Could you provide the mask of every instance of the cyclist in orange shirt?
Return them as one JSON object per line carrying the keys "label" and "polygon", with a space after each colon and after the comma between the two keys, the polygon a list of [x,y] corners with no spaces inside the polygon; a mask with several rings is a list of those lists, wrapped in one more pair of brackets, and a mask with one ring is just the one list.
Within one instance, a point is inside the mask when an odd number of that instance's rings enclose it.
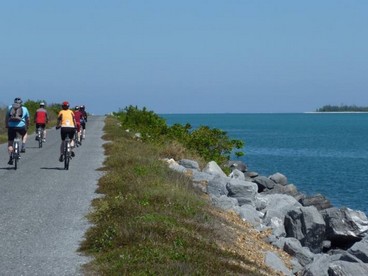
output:
{"label": "cyclist in orange shirt", "polygon": [[[62,111],[61,109],[58,115],[56,130],[57,129],[61,128],[61,139],[62,141],[60,147],[60,154],[59,161],[62,162],[64,161],[63,150],[66,137],[68,136],[71,141],[71,145],[72,149],[74,149],[74,137],[77,125],[76,124],[74,113],[73,111],[69,109],[69,102],[65,101],[62,104]],[[74,157],[75,155],[74,151],[72,150],[71,152],[71,156]]]}

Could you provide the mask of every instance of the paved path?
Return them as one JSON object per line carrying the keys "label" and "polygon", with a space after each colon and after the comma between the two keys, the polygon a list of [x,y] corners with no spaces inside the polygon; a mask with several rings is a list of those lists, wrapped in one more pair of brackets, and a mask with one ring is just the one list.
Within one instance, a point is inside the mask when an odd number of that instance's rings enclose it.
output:
{"label": "paved path", "polygon": [[46,144],[40,149],[34,139],[34,135],[29,136],[26,153],[22,154],[18,170],[13,167],[7,165],[8,157],[5,143],[0,146],[0,275],[81,275],[80,268],[81,264],[88,262],[88,258],[76,252],[86,230],[90,226],[85,218],[91,207],[91,200],[97,196],[95,192],[98,180],[103,173],[95,170],[101,167],[104,160],[103,143],[102,139],[104,122],[104,116],[91,116],[87,124],[87,136],[82,146],[75,150],[76,156],[71,161],[69,171],[63,170],[63,163],[58,162],[60,139],[60,131],[53,129],[48,130]]}

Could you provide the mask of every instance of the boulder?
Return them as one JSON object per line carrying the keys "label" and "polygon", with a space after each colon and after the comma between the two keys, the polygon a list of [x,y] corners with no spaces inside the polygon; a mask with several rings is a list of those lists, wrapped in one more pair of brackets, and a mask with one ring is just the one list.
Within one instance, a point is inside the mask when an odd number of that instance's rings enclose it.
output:
{"label": "boulder", "polygon": [[288,237],[293,237],[297,239],[301,242],[302,246],[306,246],[314,253],[318,253],[322,252],[323,244],[324,239],[325,241],[325,231],[326,227],[325,222],[322,216],[314,206],[307,207],[295,207],[287,212],[285,219],[285,230]]}
{"label": "boulder", "polygon": [[223,177],[227,177],[226,175],[218,165],[215,161],[210,161],[205,167],[202,171],[206,173],[212,174],[214,175],[218,175]]}
{"label": "boulder", "polygon": [[260,193],[267,189],[268,190],[270,190],[274,188],[275,184],[275,182],[268,178],[264,176],[258,176],[254,178],[253,181],[254,182],[258,185],[258,192]]}
{"label": "boulder", "polygon": [[240,180],[246,180],[246,178],[244,174],[244,173],[237,169],[235,169],[230,173],[229,177],[232,178]]}
{"label": "boulder", "polygon": [[280,173],[276,173],[274,174],[270,176],[269,175],[269,179],[270,179],[276,183],[277,184],[283,185],[284,186],[288,184],[288,181],[286,176]]}
{"label": "boulder", "polygon": [[238,201],[240,206],[241,206],[245,204],[249,204],[255,207],[255,203],[256,199],[255,199],[257,192],[257,185],[252,182],[239,180],[237,179],[229,179],[231,180],[226,183],[226,188],[228,192],[228,196],[236,198]]}
{"label": "boulder", "polygon": [[184,168],[192,169],[200,171],[200,168],[198,162],[193,160],[185,159],[179,160],[179,165],[186,167]]}
{"label": "boulder", "polygon": [[320,211],[326,223],[326,238],[332,242],[332,246],[337,248],[346,249],[350,248],[354,243],[362,239],[368,230],[368,220],[366,216],[363,212],[359,211],[355,211],[351,209],[347,208],[339,208],[333,207]]}
{"label": "boulder", "polygon": [[236,211],[238,214],[239,210],[239,208],[237,200],[235,198],[231,198],[224,195],[218,196],[220,197],[214,196],[212,194],[211,198],[212,204],[217,207],[225,211],[232,210]]}
{"label": "boulder", "polygon": [[317,194],[313,196],[307,196],[303,198],[299,201],[303,206],[315,206],[318,210],[322,210],[327,209],[333,207],[331,203],[327,198],[320,194]]}
{"label": "boulder", "polygon": [[239,160],[234,161],[233,159],[232,161],[228,161],[228,162],[227,166],[233,171],[235,169],[236,169],[244,173],[245,172],[247,171],[247,165],[243,162]]}
{"label": "boulder", "polygon": [[227,190],[226,185],[230,179],[231,178],[225,177],[223,177],[219,175],[214,175],[214,177],[213,178],[209,180],[207,187],[207,193],[211,195],[213,195],[219,197],[222,195],[228,195],[228,191]]}

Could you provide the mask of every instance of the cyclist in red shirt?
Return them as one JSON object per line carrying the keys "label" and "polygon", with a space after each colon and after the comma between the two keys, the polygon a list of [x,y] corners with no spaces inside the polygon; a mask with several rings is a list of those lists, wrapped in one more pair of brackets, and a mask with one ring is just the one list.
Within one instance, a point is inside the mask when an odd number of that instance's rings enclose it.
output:
{"label": "cyclist in red shirt", "polygon": [[74,115],[76,123],[77,135],[78,140],[77,143],[80,144],[81,144],[80,140],[81,138],[81,120],[82,114],[80,110],[79,106],[76,106],[74,111]]}
{"label": "cyclist in red shirt", "polygon": [[[48,122],[48,114],[46,109],[45,108],[45,104],[44,102],[40,102],[40,106],[39,109],[36,110],[34,118],[34,122],[36,126],[36,131],[38,128],[42,128],[43,132],[43,142],[46,142],[46,125]],[[36,141],[38,139],[37,135],[36,137]]]}
{"label": "cyclist in red shirt", "polygon": [[86,131],[87,113],[85,110],[85,107],[86,106],[82,105],[80,107],[81,117],[81,121],[80,119],[81,125],[81,138],[84,139],[85,139]]}

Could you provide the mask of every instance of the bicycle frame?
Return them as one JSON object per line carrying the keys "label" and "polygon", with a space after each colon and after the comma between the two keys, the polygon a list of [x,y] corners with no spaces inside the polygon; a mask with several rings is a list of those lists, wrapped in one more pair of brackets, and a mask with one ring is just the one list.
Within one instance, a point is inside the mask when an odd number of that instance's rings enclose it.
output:
{"label": "bicycle frame", "polygon": [[21,138],[17,137],[19,136],[17,135],[13,142],[13,148],[12,157],[14,164],[14,169],[17,170],[18,166],[18,162],[20,158],[20,144]]}
{"label": "bicycle frame", "polygon": [[39,146],[39,148],[42,148],[43,141],[44,135],[43,137],[44,132],[43,134],[43,129],[39,127],[37,130],[37,134]]}
{"label": "bicycle frame", "polygon": [[65,141],[64,142],[64,169],[67,170],[69,169],[69,163],[72,157],[71,156],[71,141],[69,137],[66,137]]}

